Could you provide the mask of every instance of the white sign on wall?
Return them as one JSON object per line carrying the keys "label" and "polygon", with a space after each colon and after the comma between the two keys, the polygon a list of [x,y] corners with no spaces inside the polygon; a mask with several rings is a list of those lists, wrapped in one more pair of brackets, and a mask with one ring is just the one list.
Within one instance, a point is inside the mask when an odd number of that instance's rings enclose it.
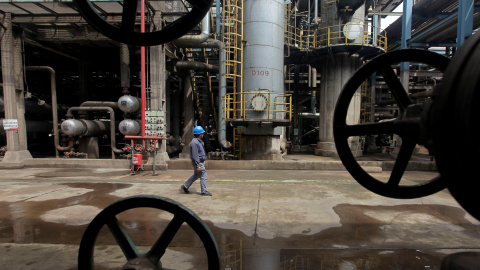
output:
{"label": "white sign on wall", "polygon": [[3,123],[4,130],[7,130],[18,129],[18,123],[17,119],[5,119],[4,118]]}

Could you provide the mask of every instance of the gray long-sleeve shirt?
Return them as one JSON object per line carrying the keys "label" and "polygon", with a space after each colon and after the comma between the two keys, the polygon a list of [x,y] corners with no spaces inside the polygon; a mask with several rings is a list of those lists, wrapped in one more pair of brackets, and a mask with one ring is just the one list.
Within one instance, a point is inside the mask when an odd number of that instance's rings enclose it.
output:
{"label": "gray long-sleeve shirt", "polygon": [[201,163],[202,163],[207,159],[204,147],[204,142],[196,136],[192,141],[190,146],[190,150],[192,165],[197,166]]}

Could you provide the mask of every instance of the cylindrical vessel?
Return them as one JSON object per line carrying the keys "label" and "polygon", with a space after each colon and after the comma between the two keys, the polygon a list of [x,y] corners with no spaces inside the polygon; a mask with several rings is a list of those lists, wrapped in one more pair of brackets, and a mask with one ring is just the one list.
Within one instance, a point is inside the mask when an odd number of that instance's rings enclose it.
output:
{"label": "cylindrical vessel", "polygon": [[133,114],[134,113],[139,113],[140,106],[140,102],[139,99],[133,96],[129,95],[123,95],[123,96],[119,98],[118,103],[119,108],[124,112]]}
{"label": "cylindrical vessel", "polygon": [[121,121],[119,125],[119,131],[124,135],[131,136],[135,136],[140,134],[141,130],[140,124],[138,120],[127,119],[122,121]]}
{"label": "cylindrical vessel", "polygon": [[61,131],[65,134],[69,136],[96,136],[106,134],[110,131],[110,121],[86,120],[69,119],[61,122]]}
{"label": "cylindrical vessel", "polygon": [[69,119],[64,121],[61,123],[61,131],[69,136],[77,136],[82,135],[85,131],[86,128],[80,120],[73,119]]}
{"label": "cylindrical vessel", "polygon": [[272,112],[267,116],[267,104],[270,104],[270,111],[283,109],[275,106],[276,94],[258,94],[258,92],[277,93],[284,93],[283,73],[284,59],[284,0],[245,0],[244,5],[244,40],[247,41],[244,48],[243,83],[243,89],[244,93],[255,92],[243,96],[247,111],[246,118],[255,119],[275,118]]}

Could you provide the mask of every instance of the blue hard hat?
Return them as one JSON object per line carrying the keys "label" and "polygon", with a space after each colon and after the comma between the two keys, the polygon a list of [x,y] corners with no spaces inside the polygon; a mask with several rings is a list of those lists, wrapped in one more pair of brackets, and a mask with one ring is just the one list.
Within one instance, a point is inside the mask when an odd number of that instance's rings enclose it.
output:
{"label": "blue hard hat", "polygon": [[205,133],[204,129],[200,126],[196,126],[194,129],[193,134],[196,135],[200,134]]}

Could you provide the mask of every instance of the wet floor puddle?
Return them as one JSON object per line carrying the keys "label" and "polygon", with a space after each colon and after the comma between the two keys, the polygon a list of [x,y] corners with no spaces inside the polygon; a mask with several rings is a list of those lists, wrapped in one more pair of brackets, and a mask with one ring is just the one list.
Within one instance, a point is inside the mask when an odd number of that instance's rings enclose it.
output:
{"label": "wet floor puddle", "polygon": [[[208,221],[204,221],[215,238],[220,254],[222,269],[439,269],[442,258],[448,253],[480,247],[478,234],[479,228],[465,219],[465,212],[459,208],[442,205],[418,205],[378,206],[339,204],[333,208],[340,219],[340,226],[327,229],[315,234],[309,234],[308,230],[293,234],[289,237],[276,237],[272,239],[264,239],[232,229],[223,229]],[[15,202],[0,202],[0,243],[28,244],[32,243],[49,244],[64,244],[78,246],[89,221],[104,208],[120,198],[108,194],[117,190],[130,187],[130,184],[94,184],[71,183],[64,186],[77,189],[94,189],[89,192],[79,192],[77,196],[59,199]],[[147,252],[160,236],[174,216],[170,213],[150,208],[136,208],[117,215],[118,222],[140,252]],[[175,269],[185,269],[178,264],[195,265],[195,269],[207,269],[206,253],[201,240],[191,227],[183,224],[171,241],[168,249],[170,258],[163,266]],[[97,235],[94,260],[99,263],[98,269],[114,269],[116,264],[122,265],[125,261],[121,250],[109,229],[105,226]],[[49,216],[45,216],[45,209],[67,209],[64,211],[76,211],[81,218],[74,220],[60,219],[66,212],[59,211]],[[472,240],[470,245],[459,246],[459,237]],[[432,224],[442,224],[437,230]],[[431,240],[438,239],[438,243]]]}

